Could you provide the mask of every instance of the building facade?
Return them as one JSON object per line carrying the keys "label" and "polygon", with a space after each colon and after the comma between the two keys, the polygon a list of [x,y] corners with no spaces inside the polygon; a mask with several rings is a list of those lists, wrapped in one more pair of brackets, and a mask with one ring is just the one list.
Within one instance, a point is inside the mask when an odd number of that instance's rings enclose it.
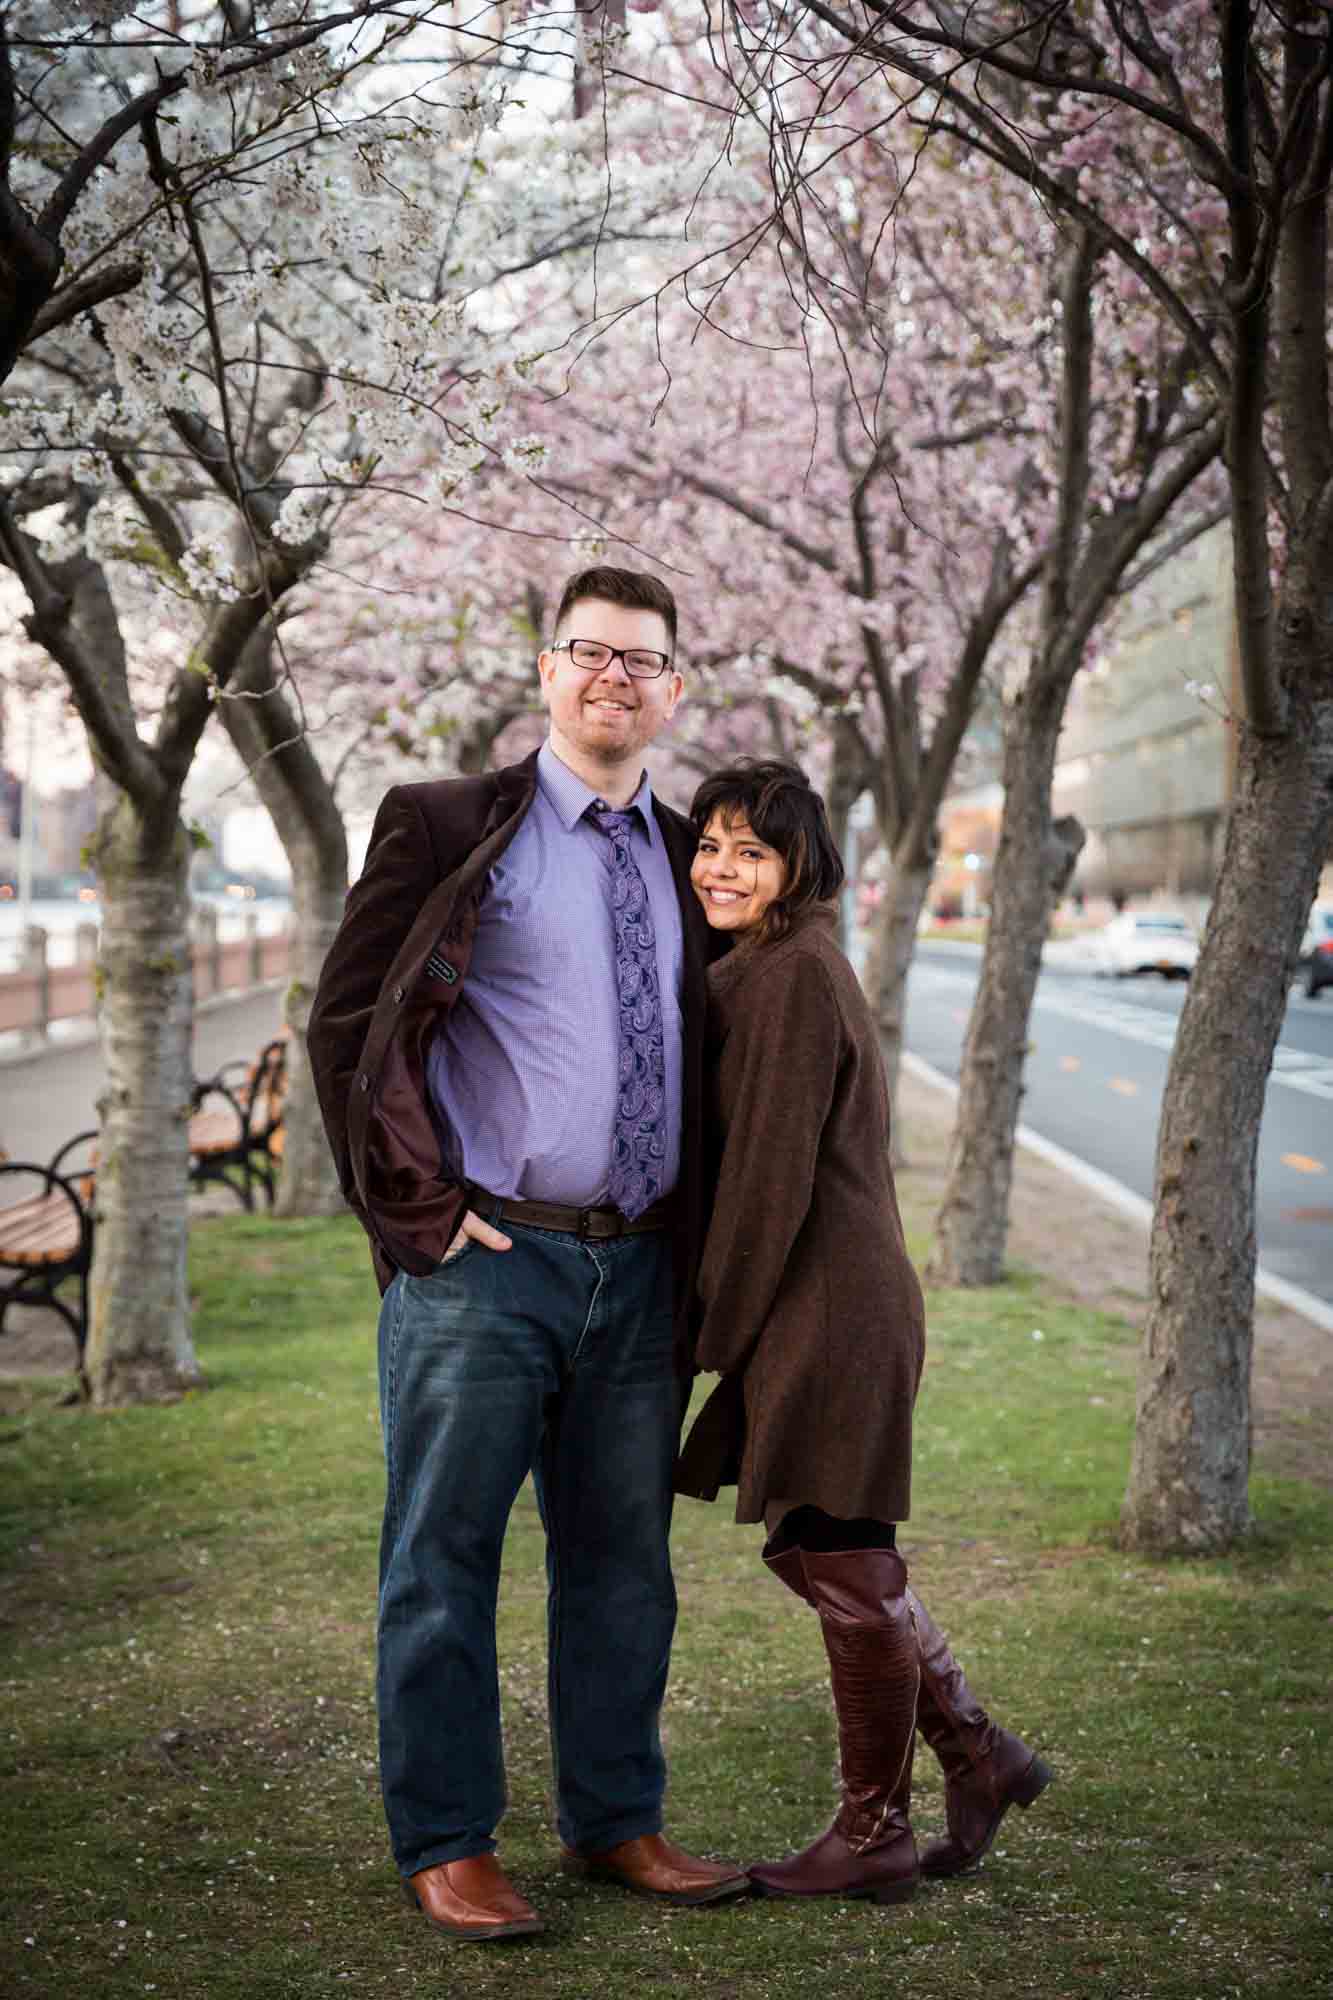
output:
{"label": "building facade", "polygon": [[[1075,681],[1059,746],[1053,785],[1053,811],[1076,816],[1088,835],[1072,889],[1088,898],[1138,902],[1173,899],[1194,910],[1212,894],[1235,777],[1233,717],[1242,699],[1234,628],[1229,532],[1223,523],[1202,536],[1142,584],[1108,633],[1103,659]],[[962,867],[973,857],[973,895],[984,894],[985,871],[995,848],[1003,799],[997,754],[992,770],[978,773],[980,781],[947,801],[942,816],[941,865],[931,897],[956,902],[963,885]],[[1329,854],[1320,894],[1333,897],[1333,853]]]}
{"label": "building facade", "polygon": [[1206,534],[1145,582],[1115,624],[1102,665],[1078,677],[1070,703],[1054,776],[1053,810],[1075,815],[1088,832],[1076,883],[1086,894],[1138,899],[1157,893],[1191,898],[1212,893],[1234,774],[1232,717],[1238,695],[1228,532],[1223,525]]}

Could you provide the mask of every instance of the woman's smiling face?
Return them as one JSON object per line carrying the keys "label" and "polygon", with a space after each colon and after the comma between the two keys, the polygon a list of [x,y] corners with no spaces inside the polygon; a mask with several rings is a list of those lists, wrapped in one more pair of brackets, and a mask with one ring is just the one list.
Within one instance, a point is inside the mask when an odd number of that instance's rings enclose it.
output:
{"label": "woman's smiling face", "polygon": [[777,851],[759,839],[742,815],[727,819],[721,811],[713,813],[700,837],[691,872],[692,886],[712,927],[736,934],[756,929],[774,900],[782,894],[786,881],[786,865]]}

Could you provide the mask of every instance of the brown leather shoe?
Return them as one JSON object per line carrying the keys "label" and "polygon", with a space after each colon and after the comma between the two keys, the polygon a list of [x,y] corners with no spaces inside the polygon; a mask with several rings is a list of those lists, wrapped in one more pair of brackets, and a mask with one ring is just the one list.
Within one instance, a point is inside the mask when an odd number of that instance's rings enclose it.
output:
{"label": "brown leather shoe", "polygon": [[678,1906],[693,1907],[749,1894],[750,1884],[744,1872],[730,1863],[716,1863],[693,1856],[660,1833],[636,1837],[609,1850],[593,1854],[563,1850],[562,1867],[595,1879],[612,1881],[631,1892]]}
{"label": "brown leather shoe", "polygon": [[543,1921],[509,1881],[494,1854],[486,1853],[424,1869],[403,1881],[404,1898],[436,1928],[461,1941],[483,1942],[536,1934],[545,1928]]}

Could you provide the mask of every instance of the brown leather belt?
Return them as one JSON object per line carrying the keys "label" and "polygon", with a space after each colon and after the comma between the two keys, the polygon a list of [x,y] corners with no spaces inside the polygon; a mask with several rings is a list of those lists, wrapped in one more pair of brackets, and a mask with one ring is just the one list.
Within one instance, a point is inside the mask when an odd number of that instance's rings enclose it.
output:
{"label": "brown leather belt", "polygon": [[509,1221],[574,1235],[580,1239],[611,1239],[669,1228],[674,1220],[673,1204],[668,1197],[660,1200],[633,1220],[626,1219],[613,1205],[581,1208],[559,1204],[511,1199],[499,1200],[478,1188],[472,1188],[470,1206],[482,1219],[494,1222]]}

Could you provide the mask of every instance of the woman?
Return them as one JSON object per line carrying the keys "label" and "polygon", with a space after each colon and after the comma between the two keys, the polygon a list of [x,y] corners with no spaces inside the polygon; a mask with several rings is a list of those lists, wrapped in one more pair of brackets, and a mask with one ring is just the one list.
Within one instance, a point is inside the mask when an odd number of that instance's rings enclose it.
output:
{"label": "woman", "polygon": [[[1030,1805],[1052,1776],[1040,1757],[986,1716],[908,1581],[894,1526],[909,1514],[912,1409],[925,1352],[921,1289],[906,1254],[889,1159],[889,1108],[875,1026],[852,969],[837,945],[835,898],[844,875],[820,799],[793,765],[744,761],[704,780],[691,807],[700,840],[691,879],[711,925],[734,936],[735,948],[710,970],[709,1055],[719,1183],[701,1271],[697,1366],[723,1375],[690,1434],[677,1469],[677,1490],[712,1500],[721,1484],[737,1482],[737,1521],[766,1523],[765,1561],[820,1617],[838,1721],[843,1798],[830,1828],[799,1855],[748,1871],[766,1894],[910,1897],[921,1874],[946,1877],[976,1865],[1011,1804]],[[937,1754],[945,1771],[948,1835],[917,1854],[908,1817],[915,1730]]]}

